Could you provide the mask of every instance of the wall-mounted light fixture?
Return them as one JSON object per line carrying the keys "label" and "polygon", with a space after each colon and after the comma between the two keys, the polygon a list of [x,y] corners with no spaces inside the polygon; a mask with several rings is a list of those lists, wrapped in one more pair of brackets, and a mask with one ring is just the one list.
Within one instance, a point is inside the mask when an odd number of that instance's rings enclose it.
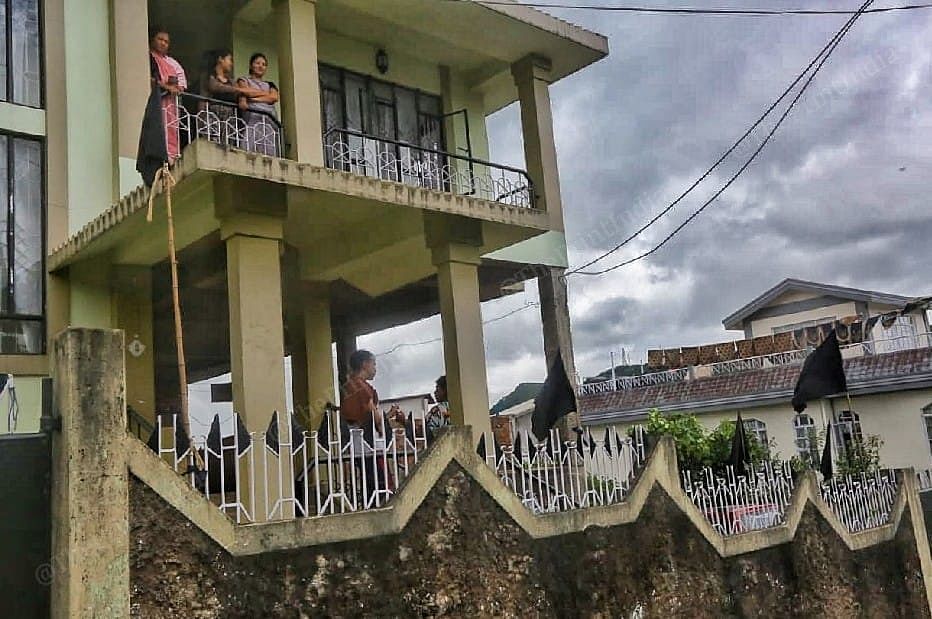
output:
{"label": "wall-mounted light fixture", "polygon": [[379,49],[376,54],[375,61],[376,67],[381,74],[385,74],[389,68],[389,62],[388,55],[384,49]]}

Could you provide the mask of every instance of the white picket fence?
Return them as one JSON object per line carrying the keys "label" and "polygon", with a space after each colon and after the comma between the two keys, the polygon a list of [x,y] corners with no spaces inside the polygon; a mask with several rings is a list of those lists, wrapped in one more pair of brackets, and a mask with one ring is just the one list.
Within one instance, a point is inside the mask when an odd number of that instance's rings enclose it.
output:
{"label": "white picket fence", "polygon": [[480,443],[479,452],[489,466],[494,469],[502,481],[534,514],[551,513],[619,503],[626,498],[637,473],[645,461],[645,436],[642,426],[637,426],[627,435],[622,435],[613,428],[608,428],[600,435],[594,434],[588,429],[581,431],[575,440],[563,441],[556,430],[551,430],[546,441],[537,441],[526,432],[519,432],[513,445],[499,447],[491,435],[485,435]]}
{"label": "white picket fence", "polygon": [[233,433],[224,437],[220,431],[220,420],[216,416],[210,434],[189,440],[181,429],[177,415],[159,417],[149,445],[178,472],[184,474],[191,485],[238,523],[256,522],[356,512],[384,507],[413,469],[427,444],[424,425],[410,418],[405,427],[393,427],[383,418],[373,421],[370,428],[350,428],[336,410],[328,410],[318,430],[309,431],[299,426],[292,413],[279,421],[277,413],[266,432],[248,432],[240,417],[233,414]]}
{"label": "white picket fence", "polygon": [[[767,462],[754,466],[748,475],[736,475],[732,467],[726,467],[724,473],[717,473],[709,468],[698,471],[682,471],[682,488],[714,528],[725,537],[778,526],[785,523],[786,513],[795,485],[788,462],[776,467]],[[848,531],[854,533],[888,524],[897,493],[896,472],[891,470],[881,470],[876,472],[834,477],[819,484],[820,496],[829,508],[837,515]]]}

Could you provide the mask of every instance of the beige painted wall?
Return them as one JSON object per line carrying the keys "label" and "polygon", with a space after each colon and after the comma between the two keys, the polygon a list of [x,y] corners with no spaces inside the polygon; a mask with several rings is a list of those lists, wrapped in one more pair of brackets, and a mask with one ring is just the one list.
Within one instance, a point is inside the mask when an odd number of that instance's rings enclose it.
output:
{"label": "beige painted wall", "polygon": [[[852,397],[853,408],[860,416],[863,435],[878,435],[884,443],[881,449],[881,466],[896,468],[913,467],[917,469],[932,468],[932,456],[922,417],[922,409],[932,403],[932,388],[896,392]],[[743,420],[758,419],[766,424],[769,438],[775,440],[775,453],[786,460],[797,454],[793,424],[795,415],[790,403],[777,405],[748,408],[741,410]],[[713,429],[722,421],[735,419],[737,410],[704,412],[699,414],[699,420],[707,429]],[[812,402],[805,412],[812,417],[818,430],[824,430],[821,409],[818,402]],[[825,409],[826,419],[831,420],[831,406],[833,402],[837,414],[848,408],[845,398],[835,398],[831,404],[826,400]],[[615,424],[619,432],[624,432],[635,423]],[[600,433],[603,426],[592,426]]]}
{"label": "beige painted wall", "polygon": [[[38,432],[41,413],[41,377],[15,376],[14,383],[19,409],[15,431],[19,433],[31,433]],[[0,400],[1,405],[0,410],[0,434],[7,432],[7,398],[5,397]]]}
{"label": "beige painted wall", "polygon": [[751,322],[752,336],[757,337],[773,334],[773,328],[791,324],[813,320],[819,320],[840,319],[847,316],[851,316],[857,314],[855,303],[851,302],[819,308],[807,311],[755,320]]}

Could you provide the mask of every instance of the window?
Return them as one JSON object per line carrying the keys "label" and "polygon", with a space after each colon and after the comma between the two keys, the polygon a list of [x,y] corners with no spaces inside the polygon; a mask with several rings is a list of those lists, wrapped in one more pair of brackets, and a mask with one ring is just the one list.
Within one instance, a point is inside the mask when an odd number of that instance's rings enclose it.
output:
{"label": "window", "polygon": [[440,189],[447,180],[440,172],[446,158],[436,152],[444,149],[442,101],[440,97],[325,65],[320,65],[320,72],[323,128],[325,132],[325,154],[327,166],[394,181]]}
{"label": "window", "polygon": [[836,321],[836,317],[830,317],[800,322],[786,325],[776,326],[772,328],[772,333],[777,334],[785,332],[790,332],[804,328],[820,326],[826,324],[834,325]]}
{"label": "window", "polygon": [[837,428],[837,437],[846,449],[853,445],[862,443],[863,439],[859,416],[856,412],[845,410],[840,413],[838,417]]}
{"label": "window", "polygon": [[765,422],[755,419],[748,419],[743,421],[745,432],[755,437],[758,443],[766,449],[769,445],[767,431]]}
{"label": "window", "polygon": [[41,79],[40,28],[39,0],[0,0],[0,25],[2,25],[3,43],[0,47],[0,100],[20,105],[38,107],[42,105]]}
{"label": "window", "polygon": [[44,264],[45,246],[44,239],[43,150],[42,143],[37,140],[0,134],[0,242],[0,354],[42,354],[45,348],[44,309]]}
{"label": "window", "polygon": [[916,340],[917,330],[911,316],[897,316],[890,327],[884,329],[881,336],[882,340],[879,344],[877,352],[893,352],[911,349],[916,347]]}
{"label": "window", "polygon": [[818,451],[818,445],[814,421],[811,416],[804,414],[797,414],[793,421],[793,425],[795,434],[795,443],[798,455],[803,461],[811,463],[817,462],[819,458]]}

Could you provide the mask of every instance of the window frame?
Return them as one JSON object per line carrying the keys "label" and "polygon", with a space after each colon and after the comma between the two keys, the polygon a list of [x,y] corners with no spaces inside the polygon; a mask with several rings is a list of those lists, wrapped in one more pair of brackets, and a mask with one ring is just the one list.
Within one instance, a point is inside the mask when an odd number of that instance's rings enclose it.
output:
{"label": "window frame", "polygon": [[[745,433],[749,433],[753,434],[755,438],[769,454],[769,436],[766,422],[756,418],[749,418],[747,419],[742,419]],[[761,441],[761,436],[762,434],[765,440]]]}
{"label": "window frame", "polygon": [[[48,158],[47,141],[44,136],[38,136],[0,129],[0,135],[7,138],[6,155],[8,204],[6,207],[8,220],[6,233],[7,243],[7,279],[13,267],[13,257],[15,245],[15,223],[11,216],[15,213],[15,205],[13,201],[15,181],[14,143],[17,139],[37,142],[41,153],[40,160],[39,198],[40,202],[40,230],[41,314],[20,314],[0,311],[0,321],[16,321],[40,324],[40,349],[36,352],[0,353],[0,357],[9,356],[39,357],[47,354],[48,325],[47,264],[47,245],[48,215],[47,200]],[[12,308],[15,300],[15,285],[7,288],[7,306]]]}
{"label": "window frame", "polygon": [[923,427],[926,434],[926,442],[929,449],[929,455],[932,459],[932,430],[932,426],[929,425],[932,424],[932,402],[921,409],[920,413],[923,423]]}
{"label": "window frame", "polygon": [[[12,56],[13,46],[11,33],[13,28],[12,19],[12,6],[13,0],[0,0],[4,4],[5,10],[4,26],[6,34],[5,46],[6,62],[6,96],[0,99],[0,103],[31,109],[42,110],[46,109],[46,63],[45,18],[45,0],[34,0],[37,4],[38,40],[39,104],[34,105],[13,101],[13,77],[10,69]],[[5,130],[0,130],[6,133],[10,133]]]}

